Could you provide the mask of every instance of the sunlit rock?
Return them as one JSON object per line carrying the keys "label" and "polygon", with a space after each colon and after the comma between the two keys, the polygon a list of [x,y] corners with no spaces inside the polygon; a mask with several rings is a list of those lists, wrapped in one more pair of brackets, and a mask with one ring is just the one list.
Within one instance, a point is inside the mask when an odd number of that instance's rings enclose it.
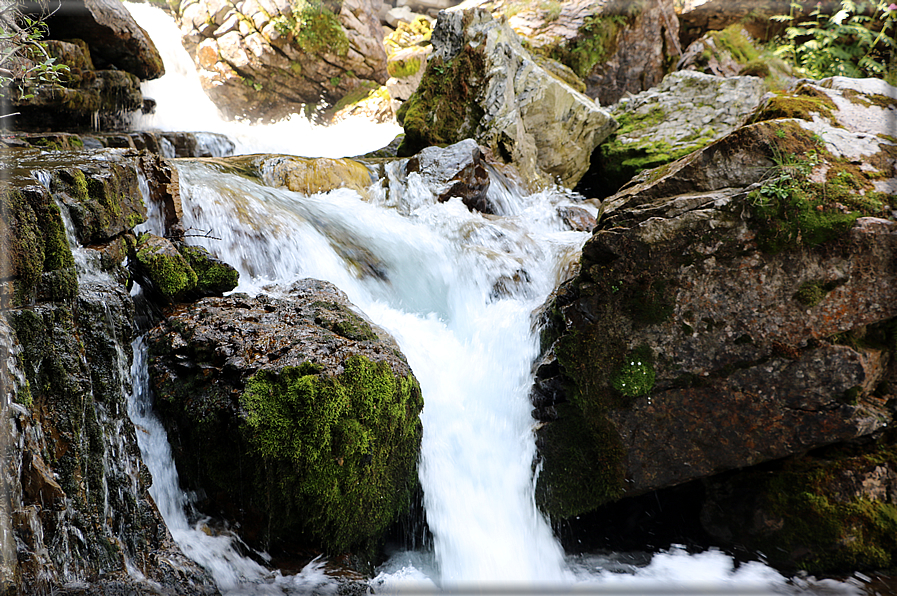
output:
{"label": "sunlit rock", "polygon": [[504,161],[514,163],[527,183],[538,186],[557,180],[572,187],[587,170],[591,152],[616,126],[614,119],[591,100],[549,74],[523,49],[517,36],[507,25],[495,20],[483,9],[471,9],[466,11],[442,12],[432,35],[434,51],[418,90],[401,108],[397,116],[405,129],[405,138],[399,154],[410,155],[429,145],[447,145],[470,137]]}

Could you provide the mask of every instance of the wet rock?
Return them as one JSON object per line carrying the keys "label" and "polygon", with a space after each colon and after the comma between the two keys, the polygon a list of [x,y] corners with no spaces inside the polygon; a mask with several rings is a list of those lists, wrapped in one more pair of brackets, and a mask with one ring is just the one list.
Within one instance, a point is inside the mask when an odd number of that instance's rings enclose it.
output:
{"label": "wet rock", "polygon": [[490,183],[489,175],[482,152],[474,141],[468,139],[445,148],[429,147],[424,149],[416,155],[408,160],[405,166],[405,174],[418,173],[426,184],[433,189],[439,202],[444,202],[454,197],[461,198],[469,210],[490,214],[495,212],[487,196]]}
{"label": "wet rock", "polygon": [[110,159],[85,161],[81,166],[56,171],[51,179],[50,188],[53,196],[67,208],[70,214],[78,241],[84,245],[107,241],[133,228],[146,220],[146,208],[138,188],[138,171],[125,153],[105,153]]}
{"label": "wet rock", "polygon": [[406,129],[400,155],[410,156],[428,145],[445,145],[471,138],[505,162],[514,163],[527,184],[541,186],[555,179],[568,186],[574,185],[587,170],[591,150],[615,128],[614,120],[591,100],[549,74],[532,59],[510,27],[495,20],[484,9],[441,12],[432,36],[434,51],[418,90],[399,110],[397,117]]}
{"label": "wet rock", "polygon": [[301,111],[304,104],[315,105],[322,100],[332,105],[366,81],[382,84],[386,82],[386,53],[382,44],[383,34],[378,15],[380,2],[372,0],[317,0],[300,4],[277,0],[244,0],[225,4],[216,0],[176,1],[175,8],[187,50],[194,56],[203,86],[225,116],[274,121]]}
{"label": "wet rock", "polygon": [[131,270],[136,279],[155,300],[167,304],[193,300],[206,296],[219,296],[235,288],[238,284],[238,273],[234,268],[213,256],[204,248],[170,240],[149,234],[143,234],[138,240],[131,263]]}
{"label": "wet rock", "polygon": [[[106,70],[110,67],[133,74],[140,80],[155,79],[165,74],[161,56],[149,36],[137,23],[121,3],[115,0],[66,0],[46,21],[49,31],[49,39],[62,40],[76,39],[84,41],[89,48],[90,56],[97,69]],[[37,2],[25,3],[22,12],[36,16],[43,13]]]}
{"label": "wet rock", "polygon": [[266,156],[264,160],[256,166],[261,171],[264,183],[276,187],[286,187],[293,191],[305,194],[323,193],[339,188],[349,188],[366,197],[368,193],[368,189],[374,181],[371,173],[363,163],[347,158],[307,158]]}
{"label": "wet rock", "polygon": [[[71,0],[63,3],[47,17],[47,53],[59,64],[67,65],[70,71],[62,75],[61,86],[37,85],[10,99],[16,113],[15,126],[16,130],[63,130],[94,129],[119,130],[129,127],[128,114],[142,108],[144,103],[139,81],[157,78],[164,73],[161,57],[150,38],[137,24],[118,0]],[[24,14],[37,18],[45,13],[43,3],[26,2],[20,7]]]}
{"label": "wet rock", "polygon": [[558,214],[570,229],[576,231],[584,231],[591,232],[594,228],[597,222],[595,216],[590,212],[584,208],[571,206],[558,207]]}
{"label": "wet rock", "polygon": [[110,133],[92,131],[83,133],[60,132],[54,133],[20,132],[11,132],[0,138],[0,146],[9,147],[37,147],[47,150],[93,150],[105,148],[117,148],[143,150],[169,158],[178,157],[221,157],[231,155],[235,145],[224,135],[216,133],[156,132],[145,131]]}
{"label": "wet rock", "polygon": [[28,305],[38,298],[57,300],[71,299],[76,295],[78,285],[74,259],[66,240],[65,230],[59,209],[49,192],[43,186],[27,185],[21,187],[4,188],[0,193],[0,250],[6,257],[9,268],[0,290],[0,302],[4,308],[13,305]]}
{"label": "wet rock", "polygon": [[171,435],[179,438],[172,448],[183,483],[205,496],[197,506],[238,524],[242,537],[252,544],[286,544],[312,546],[337,554],[350,548],[367,553],[388,525],[408,509],[414,488],[421,429],[418,415],[422,406],[420,390],[394,340],[355,311],[343,293],[327,282],[303,279],[280,296],[209,298],[168,311],[166,320],[147,335],[154,356],[150,370],[160,412]]}
{"label": "wet rock", "polygon": [[879,388],[893,382],[893,321],[897,313],[897,223],[892,219],[897,146],[883,129],[891,114],[897,114],[897,89],[875,80],[829,79],[800,87],[792,95],[770,97],[742,127],[685,158],[645,173],[606,202],[602,220],[583,249],[580,274],[553,299],[544,341],[556,354],[568,401],[557,406],[558,419],[543,426],[537,434],[544,463],[538,491],[541,502],[553,515],[576,515],[599,504],[875,433],[892,423],[893,412]]}

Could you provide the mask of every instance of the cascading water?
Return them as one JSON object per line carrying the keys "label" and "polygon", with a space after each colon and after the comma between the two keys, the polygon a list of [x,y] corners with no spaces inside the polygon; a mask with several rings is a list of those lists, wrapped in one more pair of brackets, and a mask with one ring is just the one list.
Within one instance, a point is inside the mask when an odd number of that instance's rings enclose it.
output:
{"label": "cascading water", "polygon": [[[178,160],[185,227],[209,232],[209,237],[190,238],[240,270],[240,292],[275,294],[303,276],[327,280],[341,288],[368,316],[395,336],[421,385],[424,397],[422,454],[419,471],[428,525],[433,535],[433,552],[396,552],[371,583],[377,593],[413,592],[441,588],[518,588],[552,593],[581,586],[631,590],[692,590],[708,588],[799,594],[803,590],[760,562],[736,566],[731,558],[715,550],[692,556],[678,547],[635,565],[611,556],[566,556],[534,503],[534,444],[528,392],[537,345],[531,314],[565,275],[587,235],[565,230],[556,208],[577,199],[558,189],[526,196],[493,179],[492,201],[501,208],[497,217],[471,213],[457,198],[440,205],[418,175],[398,176],[395,165],[388,169],[388,193],[379,185],[372,187],[368,201],[346,188],[308,196],[222,172],[201,161]],[[151,414],[148,393],[136,393],[134,420],[142,428],[141,447],[155,479],[153,493],[182,548],[207,568],[222,567],[221,586],[233,593],[246,593],[246,582],[263,582],[263,572],[218,551],[189,528],[184,512],[188,505],[178,486],[164,433]],[[358,154],[385,144],[397,130],[384,126],[367,147],[358,133],[346,138],[338,129],[310,128],[301,146],[291,142],[286,148],[277,138],[300,138],[288,130],[294,122],[269,127],[239,129],[245,140],[258,131],[257,139],[238,142],[237,152],[285,152],[309,156]],[[166,55],[167,76],[194,76],[192,66],[175,66],[168,57],[172,48],[180,52],[175,25],[156,8],[128,5]],[[172,101],[162,81],[145,91],[158,100],[157,120],[142,125],[177,129],[202,127],[235,135],[219,122],[167,120],[169,104],[184,109],[183,87],[173,84],[176,99]],[[147,387],[140,343],[135,344],[134,386]],[[841,583],[831,588],[848,593],[854,586]]]}

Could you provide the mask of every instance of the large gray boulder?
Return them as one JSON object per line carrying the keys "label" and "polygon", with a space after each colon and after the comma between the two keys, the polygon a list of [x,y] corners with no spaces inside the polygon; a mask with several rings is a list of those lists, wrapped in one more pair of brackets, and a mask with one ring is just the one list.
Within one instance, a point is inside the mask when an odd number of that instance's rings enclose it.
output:
{"label": "large gray boulder", "polygon": [[545,318],[553,322],[545,342],[553,347],[542,362],[535,397],[538,416],[547,423],[538,432],[543,462],[538,495],[551,514],[572,516],[606,502],[876,433],[894,421],[893,319],[897,314],[897,169],[897,145],[889,129],[897,115],[897,90],[878,80],[834,79],[801,85],[793,94],[769,97],[747,124],[693,154],[639,176],[631,185],[605,201],[605,215],[584,247],[579,277],[560,289]]}
{"label": "large gray boulder", "polygon": [[613,118],[593,101],[543,69],[522,46],[518,37],[508,25],[496,20],[484,9],[441,12],[432,36],[434,51],[418,90],[401,108],[397,116],[404,126],[406,135],[399,153],[408,156],[429,145],[448,145],[470,137],[504,161],[514,163],[527,183],[538,187],[556,180],[569,187],[574,186],[588,169],[591,151],[617,127]]}
{"label": "large gray boulder", "polygon": [[729,133],[742,123],[758,106],[765,91],[763,82],[760,78],[749,76],[719,77],[691,71],[679,71],[667,75],[659,86],[622,100],[610,108],[611,113],[621,126],[599,149],[598,158],[593,166],[599,180],[595,193],[600,198],[613,194],[634,176],[642,171],[668,163],[699,149]]}
{"label": "large gray boulder", "polygon": [[[679,22],[672,0],[653,0],[646,2],[633,2],[629,0],[573,0],[556,3],[531,3],[523,8],[517,3],[495,3],[497,14],[507,14],[510,26],[531,45],[533,52],[556,59],[572,69],[586,84],[585,93],[604,105],[611,105],[628,94],[635,94],[657,85],[668,71],[668,64],[682,53],[678,40]],[[474,0],[468,0],[463,5],[483,4]]]}

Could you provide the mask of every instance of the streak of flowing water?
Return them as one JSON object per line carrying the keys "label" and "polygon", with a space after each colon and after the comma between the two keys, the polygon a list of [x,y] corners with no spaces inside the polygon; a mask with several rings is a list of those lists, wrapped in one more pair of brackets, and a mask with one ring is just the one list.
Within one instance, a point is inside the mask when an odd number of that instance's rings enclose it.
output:
{"label": "streak of flowing water", "polygon": [[181,34],[174,20],[161,10],[149,4],[124,2],[126,7],[145,30],[149,32],[162,57],[166,74],[158,79],[141,83],[143,95],[158,100],[154,114],[136,114],[132,123],[135,130],[189,131],[214,132],[228,135],[236,144],[235,154],[266,153],[280,153],[305,156],[343,157],[350,142],[355,155],[382,148],[403,131],[396,125],[377,124],[361,120],[345,121],[328,127],[315,125],[307,118],[297,113],[283,121],[267,125],[253,125],[245,121],[225,121],[203,90],[194,63],[180,42]]}

